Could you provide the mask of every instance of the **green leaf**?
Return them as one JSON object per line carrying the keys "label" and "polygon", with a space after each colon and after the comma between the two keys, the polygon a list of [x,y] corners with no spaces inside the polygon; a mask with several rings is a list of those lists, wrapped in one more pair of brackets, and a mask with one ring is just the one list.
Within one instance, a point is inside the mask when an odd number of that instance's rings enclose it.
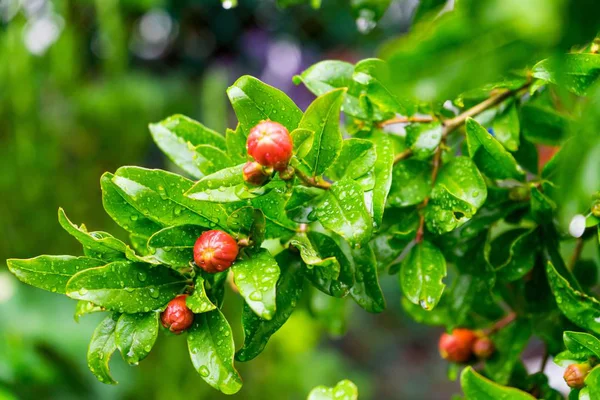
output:
{"label": "green leaf", "polygon": [[114,175],[108,172],[103,174],[101,178],[102,198],[104,208],[110,217],[120,226],[129,232],[145,239],[144,241],[153,234],[163,227],[159,224],[148,218],[129,203],[126,200],[120,193],[117,186],[113,182]]}
{"label": "green leaf", "polygon": [[338,156],[342,145],[342,135],[340,129],[340,109],[344,93],[344,89],[339,89],[328,93],[315,99],[308,108],[299,124],[299,128],[309,130],[314,132],[313,144],[310,150],[306,155],[303,160],[309,167],[314,177],[322,174],[331,166]]}
{"label": "green leaf", "polygon": [[[586,388],[589,392],[588,399],[595,399],[599,398],[600,394],[600,368],[594,367],[590,372],[585,379]],[[582,397],[580,394],[580,400]]]}
{"label": "green leaf", "polygon": [[237,164],[244,163],[247,159],[247,154],[246,145],[247,137],[242,130],[240,125],[238,124],[235,131],[228,128],[226,131],[226,142],[227,152],[232,161]]}
{"label": "green leaf", "polygon": [[430,194],[432,189],[431,182],[431,167],[429,163],[421,160],[411,158],[397,163],[393,167],[391,188],[388,198],[388,205],[395,207],[405,207],[421,203]]}
{"label": "green leaf", "polygon": [[440,234],[451,231],[467,222],[483,204],[487,196],[487,188],[484,180],[471,159],[463,156],[459,156],[442,166],[431,194],[430,200],[425,211],[425,217],[428,229],[433,232]]}
{"label": "green leaf", "polygon": [[521,354],[525,348],[531,337],[531,331],[530,322],[526,320],[517,320],[501,329],[491,337],[496,349],[493,356],[486,362],[485,369],[486,375],[495,382],[503,385],[508,384],[515,366],[520,360]]}
{"label": "green leaf", "polygon": [[581,327],[589,330],[600,335],[600,302],[594,298],[572,288],[566,279],[559,275],[553,265],[549,262],[546,269],[549,283],[556,300],[559,310],[571,321]]}
{"label": "green leaf", "polygon": [[136,167],[122,167],[117,170],[112,180],[122,197],[145,217],[164,227],[178,225],[191,224],[214,228],[215,223],[225,225],[226,214],[224,206],[208,202],[195,201],[184,196],[185,192],[193,186],[193,182],[179,175],[160,170],[153,170]]}
{"label": "green leaf", "polygon": [[324,386],[318,386],[311,390],[308,396],[307,400],[358,400],[358,389],[354,383],[348,380],[343,380],[339,382],[332,388]]}
{"label": "green leaf", "polygon": [[277,182],[271,191],[264,195],[251,199],[253,207],[262,211],[266,220],[266,232],[265,239],[276,238],[286,241],[295,234],[298,224],[291,220],[285,212],[285,205],[289,197],[286,186],[284,182]]}
{"label": "green leaf", "polygon": [[493,121],[492,126],[495,138],[509,151],[514,152],[519,149],[520,139],[520,126],[519,117],[515,101],[509,101],[502,105]]}
{"label": "green leaf", "polygon": [[160,266],[151,267],[147,264],[124,261],[117,261],[102,267],[88,269],[75,274],[69,281],[66,288],[66,295],[74,299],[90,301],[107,309],[128,313],[148,312],[154,310],[158,310],[182,291],[186,284],[186,279],[178,273],[168,268]]}
{"label": "green leaf", "polygon": [[162,263],[171,266],[180,268],[189,267],[189,263],[193,260],[193,247],[196,241],[199,237],[207,228],[196,225],[180,225],[162,229],[149,238],[147,245],[150,250],[152,255]]}
{"label": "green leaf", "polygon": [[600,357],[600,340],[594,336],[590,334],[582,332],[566,331],[563,334],[564,344],[568,351],[577,354],[585,354],[589,357],[591,356]]}
{"label": "green leaf", "polygon": [[90,370],[97,378],[101,382],[107,384],[117,384],[110,374],[109,366],[109,362],[112,355],[117,349],[115,337],[115,332],[117,321],[120,315],[116,313],[112,313],[103,320],[94,331],[88,348],[87,359],[88,366]]}
{"label": "green leaf", "polygon": [[[299,128],[291,132],[291,136],[293,144],[293,151],[295,155],[299,158],[303,159],[308,153],[312,147],[314,140],[315,135],[313,131],[307,129]],[[303,167],[305,164],[302,160]]]}
{"label": "green leaf", "polygon": [[234,281],[246,303],[260,318],[267,320],[271,320],[276,310],[276,285],[280,275],[280,271],[279,266],[273,256],[266,249],[250,255],[249,258],[239,260],[233,265]]}
{"label": "green leaf", "polygon": [[395,95],[390,89],[389,83],[390,79],[390,70],[387,63],[379,59],[372,58],[363,60],[356,64],[353,79],[361,84],[366,86],[366,94],[369,100],[384,112],[395,113],[405,115],[412,115],[415,111],[415,107],[410,102]]}
{"label": "green leaf", "polygon": [[186,305],[193,313],[198,314],[210,311],[216,308],[216,307],[209,298],[206,291],[205,286],[205,280],[201,275],[197,275],[195,282],[195,287],[194,291],[191,295],[186,298]]}
{"label": "green leaf", "polygon": [[430,123],[417,123],[406,126],[406,144],[412,151],[415,157],[419,159],[425,159],[430,157],[438,147],[442,138],[443,130],[442,124],[439,122],[434,122]]}
{"label": "green leaf", "polygon": [[495,179],[515,179],[519,180],[523,178],[524,173],[512,155],[482,126],[472,118],[468,118],[466,122],[466,130],[468,150],[470,156],[481,171],[490,178]]}
{"label": "green leaf", "polygon": [[216,309],[208,312],[196,315],[194,322],[188,331],[187,339],[190,356],[195,369],[208,384],[225,394],[233,394],[238,392],[242,385],[242,380],[234,365],[234,345],[231,327],[219,309]]}
{"label": "green leaf", "polygon": [[393,181],[392,172],[394,157],[394,150],[393,143],[389,136],[385,133],[380,131],[375,131],[371,138],[375,144],[377,159],[374,167],[375,185],[373,190],[372,203],[374,226],[377,230],[382,224],[384,211],[389,192]]}
{"label": "green leaf", "polygon": [[[308,274],[314,277],[316,280],[321,281],[337,280],[340,272],[340,264],[335,256],[327,257],[323,258],[313,246],[308,236],[304,233],[299,233],[290,240],[289,244],[299,250],[302,259],[308,268]],[[315,234],[318,236],[321,234],[317,233]]]}
{"label": "green leaf", "polygon": [[560,145],[566,137],[567,129],[569,123],[569,119],[554,109],[539,102],[529,102],[520,107],[520,123],[522,132],[525,138],[534,143],[539,143],[549,145]]}
{"label": "green leaf", "polygon": [[375,146],[371,141],[363,139],[351,138],[343,141],[342,149],[339,156],[334,163],[328,170],[326,174],[330,178],[334,180],[339,180],[344,178],[353,179],[357,179],[364,175],[372,169],[375,164],[377,157]]}
{"label": "green leaf", "polygon": [[461,386],[468,400],[496,400],[500,399],[523,400],[535,400],[535,398],[529,394],[518,389],[499,385],[475,372],[471,366],[466,367],[461,374]]}
{"label": "green leaf", "polygon": [[302,222],[306,223],[310,222],[311,214],[318,204],[321,195],[325,193],[323,189],[298,185],[293,187],[289,198],[285,205],[285,211],[290,218],[297,222]]}
{"label": "green leaf", "polygon": [[[508,282],[520,279],[528,273],[533,268],[538,248],[538,237],[539,233],[537,229],[531,229],[529,230],[515,230],[506,232],[504,235],[509,235],[513,239],[510,243],[500,242],[499,249],[501,253],[496,253],[498,258],[494,259],[492,255],[490,255],[491,262],[497,267],[497,277]],[[492,246],[493,251],[495,247],[493,241]]]}
{"label": "green leaf", "polygon": [[[196,156],[194,161],[195,161],[199,168],[203,172],[203,176],[214,173],[224,168],[230,167],[234,165],[234,163],[225,151],[212,145],[203,144],[195,147]],[[197,177],[201,179],[201,176]]]}
{"label": "green leaf", "polygon": [[419,305],[426,310],[432,310],[437,304],[441,297],[445,287],[443,280],[447,273],[446,265],[446,261],[443,255],[436,246],[427,241],[424,241],[415,245],[403,261],[399,277],[402,290],[405,296],[412,302]]}
{"label": "green leaf", "polygon": [[193,200],[212,202],[236,202],[253,198],[265,192],[266,186],[250,187],[245,184],[242,171],[244,163],[236,166],[222,169],[201,179],[188,190],[184,195]]}
{"label": "green leaf", "polygon": [[154,140],[161,150],[177,165],[193,177],[200,178],[212,172],[210,165],[215,159],[213,156],[197,150],[197,146],[202,145],[210,145],[214,150],[226,150],[226,142],[224,137],[216,132],[207,128],[199,122],[182,115],[174,115],[158,123],[148,125]]}
{"label": "green leaf", "polygon": [[[311,245],[318,257],[316,259],[309,248],[303,250],[301,243],[299,248],[304,262],[310,265],[305,274],[314,286],[327,295],[341,298],[345,296],[349,293],[355,282],[355,272],[354,267],[340,247],[333,238],[320,232],[311,231],[307,234]],[[302,240],[302,238],[299,234],[296,238]],[[310,264],[314,266],[311,270]]]}
{"label": "green leaf", "polygon": [[595,83],[600,75],[600,55],[588,53],[574,53],[562,55],[559,57],[542,60],[533,67],[533,77],[557,84],[578,95],[584,96],[588,93],[588,89]]}
{"label": "green leaf", "polygon": [[92,258],[103,259],[108,261],[121,260],[125,258],[125,254],[126,245],[122,242],[109,234],[104,232],[95,232],[89,233],[83,226],[79,227],[72,223],[67,217],[63,209],[59,207],[58,218],[60,224],[68,233],[74,237],[83,245],[86,255]]}
{"label": "green leaf", "polygon": [[350,291],[350,294],[357,304],[368,312],[375,313],[381,312],[385,309],[386,305],[377,275],[377,262],[372,247],[368,245],[355,249],[350,249],[344,241],[341,241],[341,247],[352,266],[352,269],[355,273],[355,282]]}
{"label": "green leaf", "polygon": [[287,128],[290,132],[297,128],[299,123],[302,118],[302,112],[290,98],[280,90],[268,85],[253,77],[245,75],[239,78],[232,86],[227,89],[227,94],[238,119],[243,132],[246,137],[251,129],[263,120],[271,120],[280,123]]}
{"label": "green leaf", "polygon": [[370,239],[373,225],[371,217],[366,208],[362,189],[359,184],[354,181],[348,179],[344,179],[334,183],[326,194],[324,194],[319,206],[315,211],[316,218],[327,228],[330,229],[345,239],[354,247],[366,244]]}
{"label": "green leaf", "polygon": [[269,339],[287,320],[295,308],[302,292],[304,279],[299,260],[293,257],[286,251],[276,260],[281,267],[281,275],[276,288],[276,312],[270,320],[264,320],[259,317],[252,311],[248,305],[244,305],[242,317],[242,323],[245,335],[243,347],[236,354],[236,359],[243,362],[251,360],[260,354],[266,345]]}
{"label": "green leaf", "polygon": [[87,301],[81,301],[81,300],[77,302],[74,315],[74,319],[77,323],[81,317],[88,314],[105,311],[105,309]]}
{"label": "green leaf", "polygon": [[159,323],[159,313],[155,312],[148,313],[126,314],[122,314],[116,323],[115,332],[115,342],[125,361],[131,365],[136,365],[148,355],[154,345],[158,335]]}
{"label": "green leaf", "polygon": [[29,259],[11,259],[7,260],[7,264],[10,271],[21,281],[35,287],[52,292],[63,294],[66,292],[66,285],[70,278],[77,273],[84,270],[105,265],[106,261],[94,259],[87,257],[61,256],[53,256],[44,255]]}
{"label": "green leaf", "polygon": [[293,80],[296,85],[303,83],[311,92],[317,96],[321,96],[336,89],[347,88],[348,92],[345,94],[341,109],[347,114],[362,119],[366,119],[368,115],[361,103],[359,98],[360,94],[360,88],[352,78],[354,71],[354,66],[346,62],[335,60],[325,60],[313,65],[299,75],[294,76]]}

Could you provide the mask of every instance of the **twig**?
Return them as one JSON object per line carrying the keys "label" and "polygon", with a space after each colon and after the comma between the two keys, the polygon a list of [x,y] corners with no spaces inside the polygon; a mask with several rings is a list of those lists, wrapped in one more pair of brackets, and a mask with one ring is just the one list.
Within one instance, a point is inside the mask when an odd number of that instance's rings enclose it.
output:
{"label": "twig", "polygon": [[414,123],[427,123],[432,122],[435,120],[431,117],[399,117],[395,118],[392,118],[388,120],[383,121],[378,124],[379,127],[383,127],[389,125],[397,124]]}
{"label": "twig", "polygon": [[488,336],[493,334],[508,325],[515,320],[517,316],[515,312],[513,311],[508,314],[500,320],[495,323],[492,327],[486,330],[484,330],[484,333]]}
{"label": "twig", "polygon": [[403,160],[411,156],[412,154],[412,150],[409,148],[396,155],[393,162],[394,165]]}
{"label": "twig", "polygon": [[326,190],[330,189],[330,188],[332,184],[331,183],[324,180],[319,180],[314,177],[310,177],[305,174],[300,170],[295,168],[295,172],[298,177],[301,180],[308,186],[310,186],[320,188]]}
{"label": "twig", "polygon": [[584,241],[582,237],[577,238],[577,243],[569,263],[568,266],[568,270],[572,272],[574,270],[575,266],[581,255],[584,245]]}
{"label": "twig", "polygon": [[543,373],[549,360],[549,354],[547,346],[546,346],[542,360],[540,368],[540,372]]}

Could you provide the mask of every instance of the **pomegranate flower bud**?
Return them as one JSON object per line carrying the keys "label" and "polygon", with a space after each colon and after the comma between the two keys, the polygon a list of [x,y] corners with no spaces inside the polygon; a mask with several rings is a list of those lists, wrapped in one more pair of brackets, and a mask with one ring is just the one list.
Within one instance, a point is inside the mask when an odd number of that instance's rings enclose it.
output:
{"label": "pomegranate flower bud", "polygon": [[163,326],[175,334],[179,334],[187,329],[192,325],[194,318],[194,314],[186,305],[186,299],[187,295],[179,295],[169,302],[165,310],[161,314],[161,321]]}
{"label": "pomegranate flower bud", "polygon": [[590,366],[587,362],[582,364],[572,364],[567,367],[564,373],[564,379],[568,386],[572,388],[579,389],[585,387],[585,380],[590,370]]}
{"label": "pomegranate flower bud", "polygon": [[463,363],[468,361],[472,355],[472,346],[477,337],[473,331],[466,329],[462,329],[454,329],[451,334],[444,333],[441,337],[439,343],[439,350],[441,357],[449,361],[457,363]]}
{"label": "pomegranate flower bud", "polygon": [[257,186],[261,185],[265,182],[268,177],[265,173],[262,166],[256,162],[248,161],[244,166],[242,171],[243,173],[243,177],[244,181],[252,185],[257,185]]}
{"label": "pomegranate flower bud", "polygon": [[248,154],[254,158],[258,163],[265,167],[271,167],[278,171],[285,170],[292,156],[293,150],[293,145],[291,137],[287,129],[282,125],[276,122],[270,121],[263,121],[250,130],[247,140],[247,148]]}
{"label": "pomegranate flower bud", "polygon": [[492,356],[495,351],[495,347],[491,339],[487,337],[481,337],[476,339],[473,345],[472,350],[476,357],[480,359],[487,359]]}
{"label": "pomegranate flower bud", "polygon": [[202,233],[195,243],[193,251],[194,255],[194,260],[197,266],[209,273],[214,273],[221,272],[229,268],[236,259],[238,254],[238,246],[236,240],[228,234],[222,231],[216,230],[211,230]]}

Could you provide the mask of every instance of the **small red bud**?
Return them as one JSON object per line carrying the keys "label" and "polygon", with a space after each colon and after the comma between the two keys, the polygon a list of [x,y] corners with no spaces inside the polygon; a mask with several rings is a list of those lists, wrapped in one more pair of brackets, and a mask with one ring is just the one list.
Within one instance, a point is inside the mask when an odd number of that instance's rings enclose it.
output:
{"label": "small red bud", "polygon": [[564,373],[564,379],[568,386],[572,388],[579,389],[585,387],[585,380],[590,370],[590,366],[587,362],[582,364],[572,364],[567,367]]}
{"label": "small red bud", "polygon": [[206,272],[211,273],[221,272],[229,268],[236,259],[239,252],[237,242],[228,234],[218,230],[211,230],[202,233],[195,243],[193,250],[195,263]]}
{"label": "small red bud", "polygon": [[169,302],[165,310],[161,314],[161,321],[163,326],[175,334],[179,334],[187,329],[192,325],[194,318],[194,314],[186,305],[186,299],[187,295],[179,295]]}
{"label": "small red bud", "polygon": [[457,363],[463,363],[468,361],[472,355],[472,346],[477,337],[473,331],[466,329],[462,329],[458,328],[453,330],[451,334],[444,333],[440,338],[439,345],[439,350],[441,357],[449,361]]}
{"label": "small red bud", "polygon": [[491,339],[487,337],[481,337],[476,339],[473,345],[472,350],[476,357],[480,359],[487,359],[492,356],[495,350],[495,347]]}
{"label": "small red bud", "polygon": [[262,166],[256,162],[248,161],[244,166],[242,171],[243,173],[243,177],[244,181],[250,184],[259,186],[263,184],[267,180],[268,176],[265,173]]}
{"label": "small red bud", "polygon": [[254,158],[261,165],[267,167],[272,167],[277,171],[285,170],[292,156],[293,150],[293,145],[291,137],[287,129],[282,125],[276,122],[270,121],[263,121],[250,130],[247,141],[247,148],[248,154]]}

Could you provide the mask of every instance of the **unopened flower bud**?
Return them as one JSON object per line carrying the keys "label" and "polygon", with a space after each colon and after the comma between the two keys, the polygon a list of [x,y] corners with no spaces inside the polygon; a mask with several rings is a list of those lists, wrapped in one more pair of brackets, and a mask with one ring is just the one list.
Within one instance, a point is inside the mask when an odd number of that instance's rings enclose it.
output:
{"label": "unopened flower bud", "polygon": [[468,329],[462,329],[458,328],[453,330],[451,334],[444,333],[440,338],[439,345],[439,350],[441,357],[449,361],[457,363],[463,363],[468,361],[472,355],[472,345],[477,338],[474,332]]}
{"label": "unopened flower bud", "polygon": [[585,380],[590,370],[590,365],[587,363],[583,363],[581,364],[572,364],[567,367],[564,373],[564,379],[568,386],[572,388],[579,389],[585,387]]}
{"label": "unopened flower bud", "polygon": [[261,165],[267,167],[272,167],[278,171],[285,170],[293,153],[293,145],[291,137],[287,129],[282,125],[273,121],[263,121],[250,130],[247,141],[247,148],[248,154],[256,160]]}
{"label": "unopened flower bud", "polygon": [[222,231],[216,230],[211,230],[203,233],[196,241],[193,250],[195,263],[206,272],[211,273],[215,273],[223,271],[230,267],[237,258],[239,249],[236,240],[228,234]]}
{"label": "unopened flower bud", "polygon": [[163,326],[175,334],[179,334],[187,329],[192,325],[194,318],[194,314],[186,305],[186,301],[187,295],[179,295],[169,302],[165,310],[161,314],[161,321]]}

